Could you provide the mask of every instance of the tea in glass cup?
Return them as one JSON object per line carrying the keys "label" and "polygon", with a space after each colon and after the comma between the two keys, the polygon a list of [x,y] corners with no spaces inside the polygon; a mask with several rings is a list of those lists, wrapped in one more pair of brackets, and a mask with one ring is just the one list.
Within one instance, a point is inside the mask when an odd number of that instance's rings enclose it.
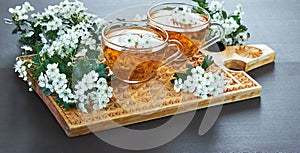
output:
{"label": "tea in glass cup", "polygon": [[[167,32],[159,27],[155,27],[155,30],[151,28],[146,28],[146,22],[123,21],[121,22],[110,24],[105,27],[102,32],[102,47],[104,52],[104,56],[108,65],[111,69],[117,78],[124,81],[128,83],[137,83],[141,82],[146,81],[156,76],[157,69],[163,65],[175,60],[181,56],[181,44],[177,41],[169,40]],[[168,48],[174,44],[178,47],[178,51],[171,55],[167,54]]]}
{"label": "tea in glass cup", "polygon": [[[202,49],[204,49],[210,46],[221,39],[224,33],[222,26],[216,23],[210,23],[210,16],[208,12],[204,9],[199,7],[188,4],[182,3],[163,3],[152,6],[147,12],[148,20],[148,27],[160,27],[167,31],[169,35],[169,39],[174,39],[180,41],[183,46],[183,54],[188,57],[193,56],[197,52]],[[210,26],[216,26],[218,30],[217,35],[209,40],[205,40],[209,31]]]}

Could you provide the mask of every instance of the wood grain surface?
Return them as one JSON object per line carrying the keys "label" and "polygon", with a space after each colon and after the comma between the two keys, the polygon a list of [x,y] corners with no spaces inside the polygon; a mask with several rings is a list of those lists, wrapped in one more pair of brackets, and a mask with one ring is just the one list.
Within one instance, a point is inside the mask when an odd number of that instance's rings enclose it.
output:
{"label": "wood grain surface", "polygon": [[[284,1],[278,0],[225,0],[224,5],[227,10],[235,10],[235,4],[240,3],[244,6],[245,14],[242,22],[248,26],[251,37],[248,44],[266,44],[276,51],[276,62],[253,70],[247,73],[263,87],[261,97],[230,104],[223,106],[221,113],[213,127],[205,135],[198,135],[199,127],[207,109],[198,110],[189,126],[174,140],[162,146],[144,151],[143,152],[166,152],[179,153],[186,152],[190,153],[203,152],[300,152],[300,146],[300,103],[300,86],[299,82],[300,74],[300,45],[300,25],[300,0],[288,0]],[[37,94],[28,91],[27,83],[23,82],[14,72],[13,65],[15,57],[19,56],[17,37],[10,34],[14,27],[0,22],[0,63],[1,72],[0,79],[1,83],[0,98],[0,152],[8,153],[57,152],[69,153],[80,152],[141,152],[121,149],[107,143],[92,134],[73,138],[69,138]],[[149,1],[141,0],[100,1],[82,0],[91,12],[106,14],[128,6],[149,3]],[[143,130],[157,127],[168,121],[170,117],[163,118],[127,126],[127,128]],[[20,0],[2,0],[0,6],[0,18],[9,17],[8,8],[25,2]],[[42,1],[38,0],[28,0],[34,6],[39,12],[49,4],[56,4],[59,0]],[[150,1],[154,3],[159,1]]]}

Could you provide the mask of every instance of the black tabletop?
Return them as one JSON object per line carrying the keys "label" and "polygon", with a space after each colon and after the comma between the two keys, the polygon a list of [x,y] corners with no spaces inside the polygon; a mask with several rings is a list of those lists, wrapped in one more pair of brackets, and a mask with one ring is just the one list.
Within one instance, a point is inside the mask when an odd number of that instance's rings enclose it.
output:
{"label": "black tabletop", "polygon": [[[199,127],[207,109],[198,110],[186,129],[173,140],[168,143],[158,147],[143,151],[148,152],[300,152],[300,80],[300,37],[299,33],[300,29],[300,1],[296,0],[281,1],[277,0],[262,0],[236,1],[231,0],[224,3],[227,10],[233,10],[239,1],[244,6],[245,14],[242,21],[248,26],[251,33],[251,38],[247,44],[266,44],[276,51],[276,62],[256,69],[248,73],[263,87],[262,97],[224,105],[218,119],[210,130],[202,136],[198,134]],[[92,134],[71,138],[67,137],[64,132],[41,99],[33,92],[29,92],[27,84],[19,79],[13,68],[15,57],[19,55],[20,51],[17,41],[18,37],[11,35],[12,26],[3,24],[3,19],[0,23],[0,80],[1,84],[0,93],[0,152],[6,153],[11,152],[114,152],[129,152],[133,150],[122,149],[107,143]],[[129,6],[150,3],[155,3],[159,1],[134,0],[126,1],[83,0],[89,11],[103,17],[107,14]],[[127,126],[127,128],[143,130],[157,127],[168,121],[171,117],[164,118]],[[9,17],[8,8],[23,4],[22,0],[2,0],[0,7],[0,18]],[[59,0],[44,1],[36,0],[29,1],[39,11],[51,4],[57,4]],[[140,141],[148,142],[148,137]],[[190,2],[186,0],[182,2]]]}

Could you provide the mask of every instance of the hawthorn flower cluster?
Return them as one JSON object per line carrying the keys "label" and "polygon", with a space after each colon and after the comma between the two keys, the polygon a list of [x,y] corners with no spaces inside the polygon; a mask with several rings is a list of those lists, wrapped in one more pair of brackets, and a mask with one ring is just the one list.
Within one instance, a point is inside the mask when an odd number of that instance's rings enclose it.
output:
{"label": "hawthorn flower cluster", "polygon": [[[39,52],[40,56],[47,54],[51,58],[56,52],[62,58],[73,54],[73,51],[80,45],[85,47],[91,50],[96,50],[96,41],[89,29],[93,29],[96,33],[100,33],[100,29],[108,22],[102,19],[91,20],[96,16],[92,14],[85,12],[88,9],[84,7],[83,3],[79,1],[71,2],[66,0],[58,5],[48,6],[43,13],[32,14],[32,17],[36,20],[35,27],[40,26],[46,30],[38,36],[42,37],[41,38],[43,44],[44,44],[41,52]],[[48,32],[55,32],[58,36],[54,39],[50,39],[44,34]],[[74,20],[77,22],[79,23],[75,23]]]}
{"label": "hawthorn flower cluster", "polygon": [[44,75],[42,72],[38,79],[38,85],[42,88],[46,88],[52,92],[54,92],[58,94],[59,98],[62,98],[64,102],[69,103],[75,103],[74,99],[75,95],[72,92],[70,88],[68,88],[68,84],[67,86],[68,81],[65,74],[59,72],[61,71],[58,68],[58,63],[53,63],[55,64],[49,64],[47,65],[47,69]]}
{"label": "hawthorn flower cluster", "polygon": [[186,80],[182,80],[182,78],[179,78],[174,81],[174,89],[176,92],[180,92],[180,91],[192,93],[197,97],[206,98],[209,96],[216,96],[222,93],[223,93],[224,89],[226,83],[224,74],[222,73],[214,72],[216,73],[209,72],[205,72],[205,71],[201,66],[197,66],[191,70],[191,75],[187,76]]}
{"label": "hawthorn flower cluster", "polygon": [[106,79],[101,77],[94,71],[88,73],[83,76],[82,80],[78,81],[74,88],[75,90],[73,94],[72,90],[67,86],[68,81],[65,74],[61,73],[58,68],[58,62],[53,64],[48,64],[46,72],[41,74],[38,79],[38,84],[40,88],[45,88],[51,92],[55,92],[64,102],[69,103],[76,103],[81,111],[85,113],[88,113],[86,106],[93,103],[93,109],[98,110],[104,108],[109,101],[109,98],[111,98],[113,89],[112,87],[108,86]]}
{"label": "hawthorn flower cluster", "polygon": [[17,61],[15,65],[14,64],[15,72],[18,72],[20,78],[23,78],[24,81],[27,81],[28,79],[27,75],[28,75],[27,71],[27,67],[26,62],[25,60],[21,60],[20,58],[16,58]]}
{"label": "hawthorn flower cluster", "polygon": [[[17,62],[14,66],[15,70],[24,81],[29,81],[30,90],[34,80],[29,80],[27,75],[31,72],[40,89],[47,95],[54,95],[57,99],[65,108],[69,108],[73,104],[83,112],[88,113],[86,107],[92,104],[94,110],[103,109],[110,100],[113,89],[109,87],[107,82],[108,76],[98,75],[104,73],[105,69],[97,70],[76,63],[80,60],[85,60],[93,65],[103,64],[98,62],[90,63],[97,60],[102,53],[102,48],[96,45],[100,43],[99,37],[103,28],[108,22],[100,18],[96,18],[96,15],[87,13],[87,9],[82,2],[76,0],[72,2],[66,0],[56,5],[51,5],[44,9],[42,13],[35,13],[31,14],[31,21],[29,17],[29,12],[36,10],[27,2],[14,8],[9,8],[9,12],[13,15],[11,19],[5,19],[6,24],[15,24],[16,28],[13,30],[13,34],[19,33],[21,36],[20,42],[21,42],[22,55],[32,54],[36,54],[32,59],[22,58],[17,58]],[[76,81],[72,79],[75,68],[78,76]],[[75,66],[80,65],[79,68]]]}
{"label": "hawthorn flower cluster", "polygon": [[[247,30],[246,26],[242,25],[241,22],[242,16],[244,15],[244,11],[242,5],[240,4],[236,5],[236,10],[230,15],[228,15],[224,9],[224,1],[221,2],[216,0],[214,0],[209,3],[207,8],[206,8],[210,14],[212,18],[211,21],[214,22],[218,23],[222,25],[225,31],[225,36],[221,39],[224,44],[229,46],[234,45],[245,45],[245,43],[251,35],[247,32]],[[211,29],[213,35],[216,31],[217,30],[212,27]]]}
{"label": "hawthorn flower cluster", "polygon": [[9,8],[8,12],[9,11],[12,15],[13,13],[13,18],[15,21],[26,20],[28,19],[28,17],[27,13],[31,11],[34,11],[34,8],[29,4],[31,3],[26,2],[21,6],[17,6],[14,8]]}
{"label": "hawthorn flower cluster", "polygon": [[106,79],[97,77],[100,75],[94,71],[92,71],[87,74],[84,75],[81,81],[77,81],[79,82],[75,85],[75,92],[76,98],[78,102],[79,109],[83,112],[87,113],[88,112],[86,108],[86,106],[93,102],[93,109],[95,110],[99,110],[104,108],[110,100],[109,98],[112,98],[112,94],[113,88],[109,86]]}

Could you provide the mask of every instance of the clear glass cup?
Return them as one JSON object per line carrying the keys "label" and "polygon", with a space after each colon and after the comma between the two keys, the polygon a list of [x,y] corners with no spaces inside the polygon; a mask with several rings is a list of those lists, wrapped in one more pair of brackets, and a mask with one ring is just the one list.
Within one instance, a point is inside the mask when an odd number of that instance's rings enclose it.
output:
{"label": "clear glass cup", "polygon": [[[148,27],[160,27],[167,31],[170,39],[174,39],[180,41],[183,46],[183,54],[187,57],[192,57],[197,52],[207,48],[218,41],[223,37],[224,33],[224,29],[220,24],[216,23],[211,23],[210,20],[211,18],[209,13],[205,9],[190,4],[182,3],[171,3],[167,2],[163,3],[157,4],[148,9],[147,15],[148,19]],[[215,26],[217,30],[214,37],[206,40],[211,26]]]}
{"label": "clear glass cup", "polygon": [[[104,52],[104,56],[108,65],[111,69],[116,77],[121,80],[128,83],[138,83],[149,80],[155,76],[158,68],[162,66],[170,63],[178,58],[182,55],[181,50],[182,50],[182,46],[180,42],[176,40],[170,40],[167,32],[161,28],[154,26],[150,28],[146,28],[146,22],[138,21],[124,21],[120,22],[114,23],[108,25],[103,28],[102,33],[102,47]],[[175,45],[177,51],[171,54],[168,52],[172,46],[172,49]]]}

